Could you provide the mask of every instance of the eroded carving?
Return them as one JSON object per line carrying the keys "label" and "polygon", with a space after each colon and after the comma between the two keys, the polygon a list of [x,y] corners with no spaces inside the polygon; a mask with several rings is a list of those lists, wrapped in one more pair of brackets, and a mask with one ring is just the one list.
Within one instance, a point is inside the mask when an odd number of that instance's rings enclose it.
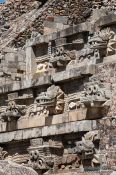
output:
{"label": "eroded carving", "polygon": [[34,104],[33,104],[28,107],[27,106],[26,115],[30,116],[37,115],[37,116],[44,115],[46,116],[56,114],[61,114],[64,110],[64,105],[65,103],[64,98],[65,94],[64,93],[60,88],[60,87],[53,85],[52,86],[48,88],[46,92],[43,92],[38,95],[35,99]]}
{"label": "eroded carving", "polygon": [[22,154],[22,155],[17,153],[16,154],[11,156],[9,154],[6,158],[6,160],[14,162],[18,164],[27,164],[29,160],[29,154]]}
{"label": "eroded carving", "polygon": [[66,66],[71,60],[75,60],[76,58],[75,51],[70,51],[66,50],[62,47],[58,47],[60,48],[57,48],[55,54],[53,54],[50,60],[50,62],[53,66],[55,68],[61,68]]}
{"label": "eroded carving", "polygon": [[2,146],[1,148],[0,146],[0,160],[4,160],[8,155],[8,152],[3,150]]}
{"label": "eroded carving", "polygon": [[6,122],[14,120],[18,120],[21,116],[25,115],[26,109],[26,105],[17,105],[14,100],[12,100],[8,102],[8,106],[0,107],[0,117],[2,121],[6,121]]}
{"label": "eroded carving", "polygon": [[87,133],[83,136],[85,137],[82,137],[82,141],[79,141],[75,142],[76,146],[74,149],[74,152],[77,153],[80,157],[81,161],[88,159],[91,159],[91,164],[92,166],[97,165],[99,165],[100,164],[98,151],[96,147],[95,146],[95,142],[98,141],[99,141],[100,137],[99,139],[99,135],[98,131],[91,131]]}
{"label": "eroded carving", "polygon": [[95,33],[93,37],[89,37],[89,40],[90,48],[94,49],[98,49],[101,55],[103,54],[105,56],[112,55],[116,53],[116,36],[115,32],[110,29],[112,28],[107,28],[105,29],[104,29],[96,33]]}
{"label": "eroded carving", "polygon": [[46,144],[40,143],[38,138],[36,144],[32,142],[32,144],[28,149],[30,157],[29,165],[35,169],[35,170],[39,170],[42,173],[48,174],[50,173],[54,173],[58,171],[58,165],[61,163],[63,151],[63,147],[62,142],[55,141],[49,140],[50,141]]}
{"label": "eroded carving", "polygon": [[79,169],[82,165],[85,166],[84,163],[85,160],[88,160],[90,164],[91,167],[99,166],[100,165],[99,158],[99,153],[98,146],[100,138],[99,136],[99,132],[95,130],[96,131],[92,131],[88,132],[83,136],[81,141],[74,140],[70,141],[69,140],[65,146],[62,141],[54,140],[50,140],[47,142],[43,142],[43,140],[42,138],[38,139],[34,139],[31,141],[31,145],[28,149],[29,155],[30,155],[30,159],[28,163],[29,165],[39,172],[47,174],[49,174],[61,172],[68,172],[71,170]]}
{"label": "eroded carving", "polygon": [[36,74],[39,74],[48,73],[49,69],[49,63],[46,62],[44,63],[37,64],[37,67]]}
{"label": "eroded carving", "polygon": [[43,92],[39,95],[38,96],[35,100],[35,102],[36,102],[38,106],[43,107],[45,107],[43,108],[49,111],[49,114],[59,114],[63,112],[64,108],[64,93],[60,88],[60,87],[53,85],[52,86],[48,88],[46,92]]}
{"label": "eroded carving", "polygon": [[111,85],[106,83],[106,84],[101,83],[97,81],[92,81],[84,85],[84,91],[79,92],[69,96],[68,99],[68,110],[85,109],[86,109],[86,118],[90,119],[97,118],[105,116],[109,112],[111,104],[112,94],[112,92]]}
{"label": "eroded carving", "polygon": [[[108,105],[109,108],[109,103],[106,102],[109,101],[111,97],[111,88],[109,84],[107,87],[106,83],[105,85],[101,83],[101,84],[98,82],[91,82],[85,85],[85,89],[80,99],[81,103],[82,104],[83,104],[87,107],[102,107],[106,105]],[[106,85],[106,87],[104,86]]]}

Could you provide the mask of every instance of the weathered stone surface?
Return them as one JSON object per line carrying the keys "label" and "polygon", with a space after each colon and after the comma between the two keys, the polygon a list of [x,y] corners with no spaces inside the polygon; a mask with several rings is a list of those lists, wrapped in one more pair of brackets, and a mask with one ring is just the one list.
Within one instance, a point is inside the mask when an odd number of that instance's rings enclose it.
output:
{"label": "weathered stone surface", "polygon": [[70,81],[71,79],[75,80],[73,79],[78,79],[83,78],[83,75],[91,75],[95,73],[95,69],[96,70],[94,65],[86,66],[87,67],[83,66],[85,67],[80,67],[76,66],[78,67],[76,68],[75,64],[74,67],[72,69],[68,69],[65,71],[63,71],[59,73],[53,74],[52,79],[53,77],[53,81],[57,83],[57,82],[61,82]]}
{"label": "weathered stone surface", "polygon": [[[13,174],[22,175],[27,173],[32,175],[34,171],[27,167],[27,164],[35,170],[41,175],[59,174],[86,175],[106,175],[115,174],[116,166],[116,157],[115,153],[116,137],[116,66],[116,62],[115,58],[116,54],[116,5],[115,0],[94,0],[90,1],[86,0],[61,0],[45,0],[41,1],[33,0],[17,0],[15,3],[14,0],[7,0],[4,4],[0,5],[0,147],[0,160],[5,160],[0,162],[0,174],[8,175]],[[11,162],[12,161],[19,164],[26,164],[20,166]]]}
{"label": "weathered stone surface", "polygon": [[12,162],[10,162],[3,160],[4,161],[0,161],[0,174],[3,175],[3,174],[6,175],[12,175],[10,174],[15,175],[37,175],[37,173],[33,170],[31,168],[27,168],[22,165],[19,165]]}
{"label": "weathered stone surface", "polygon": [[67,123],[63,123],[55,125],[46,126],[37,128],[21,129],[16,131],[10,132],[1,133],[0,135],[1,135],[0,139],[0,143],[10,142],[14,140],[18,141],[19,140],[24,140],[32,138],[40,137],[43,136],[43,137],[52,135],[63,134],[73,132],[89,131],[95,129],[96,129],[97,125],[96,127],[96,122],[95,120],[91,121],[92,120],[89,120],[85,121],[80,121]]}

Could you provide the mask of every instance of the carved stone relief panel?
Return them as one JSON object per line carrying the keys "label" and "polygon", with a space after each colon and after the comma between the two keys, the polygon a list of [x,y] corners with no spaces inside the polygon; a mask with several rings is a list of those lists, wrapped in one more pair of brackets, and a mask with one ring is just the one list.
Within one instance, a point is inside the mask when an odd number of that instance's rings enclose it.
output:
{"label": "carved stone relief panel", "polygon": [[63,47],[57,47],[55,53],[56,54],[53,54],[50,60],[50,62],[54,68],[63,68],[64,67],[65,68],[68,63],[72,60],[75,60],[76,59],[76,55],[75,51],[72,50],[72,51],[67,50]]}
{"label": "carved stone relief panel", "polygon": [[80,171],[80,167],[81,168],[87,165],[86,164],[85,161],[88,161],[90,166],[93,167],[99,167],[100,164],[99,159],[99,135],[98,131],[89,131],[91,132],[87,132],[81,139],[83,139],[80,141],[76,139],[77,140],[68,141],[66,145],[65,146],[64,141],[53,140],[49,139],[46,143],[42,138],[31,140],[31,145],[28,149],[28,150],[30,157],[28,164],[32,167],[38,172],[48,174],[62,172],[60,173],[67,172],[68,172],[76,169]]}
{"label": "carved stone relief panel", "polygon": [[17,121],[21,116],[25,115],[26,109],[26,105],[17,105],[14,100],[10,100],[8,103],[8,106],[1,106],[0,109],[0,115],[1,121],[9,122],[14,120]]}
{"label": "carved stone relief panel", "polygon": [[92,116],[97,117],[102,117],[107,114],[111,104],[112,92],[111,85],[107,83],[103,84],[98,81],[96,81],[93,80],[88,83],[84,83],[84,90],[76,93],[71,96],[69,94],[68,101],[68,108],[69,110],[73,110],[81,108],[87,108],[87,118],[92,118]]}
{"label": "carved stone relief panel", "polygon": [[90,47],[91,49],[98,50],[98,51],[100,55],[100,56],[104,57],[105,56],[112,55],[116,53],[116,33],[110,28],[106,28],[101,30],[100,31],[95,33],[92,37],[89,37],[89,41]]}
{"label": "carved stone relief panel", "polygon": [[27,114],[32,115],[47,115],[45,116],[56,114],[60,114],[64,111],[64,107],[65,103],[64,98],[65,94],[64,93],[60,88],[60,87],[53,85],[49,87],[46,92],[43,92],[38,95],[35,99],[35,100],[34,104],[30,105],[27,109]]}

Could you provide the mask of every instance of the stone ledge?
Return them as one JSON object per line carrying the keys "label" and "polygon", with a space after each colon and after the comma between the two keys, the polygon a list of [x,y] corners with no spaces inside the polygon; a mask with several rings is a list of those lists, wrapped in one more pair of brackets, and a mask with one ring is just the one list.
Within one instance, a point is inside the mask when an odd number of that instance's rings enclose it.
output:
{"label": "stone ledge", "polygon": [[27,129],[37,127],[48,127],[52,126],[53,128],[59,125],[65,125],[66,123],[75,122],[85,121],[94,120],[98,118],[97,116],[92,117],[88,117],[87,114],[87,110],[86,108],[82,108],[80,109],[74,110],[67,112],[66,112],[62,114],[50,116],[46,117],[45,115],[36,116],[32,116],[28,117],[29,116],[21,117],[17,122],[17,123],[13,121],[9,123],[3,122],[0,123],[0,132],[6,132],[18,130]]}
{"label": "stone ledge", "polygon": [[49,136],[53,135],[64,134],[80,132],[86,131],[85,132],[89,131],[96,130],[97,126],[97,124],[95,120],[86,120],[84,121],[80,121],[67,123],[61,124],[50,126],[41,127],[35,128],[26,129],[14,131],[10,132],[0,133],[0,143],[4,143],[14,141],[24,140],[33,138]]}
{"label": "stone ledge", "polygon": [[33,81],[32,82],[32,86],[37,87],[35,86],[40,86],[45,85],[43,86],[47,85],[51,85],[52,84],[51,81],[51,76],[49,75],[45,75],[41,76],[39,78],[39,76]]}
{"label": "stone ledge", "polygon": [[28,40],[26,44],[26,47],[28,47],[41,43],[45,43],[43,42],[47,43],[52,40],[56,40],[57,38],[69,36],[77,33],[87,32],[91,31],[91,26],[89,22],[84,22],[86,23],[83,23],[73,26],[67,28],[58,32],[54,32],[54,33],[47,35],[45,35],[38,37],[37,36],[35,40]]}
{"label": "stone ledge", "polygon": [[98,25],[100,27],[107,26],[111,25],[116,24],[116,14],[111,14],[109,15],[101,17],[99,20],[97,20],[94,26],[95,29]]}
{"label": "stone ledge", "polygon": [[5,86],[0,86],[0,94],[8,93],[20,90],[22,90],[35,87],[50,85],[52,84],[52,79],[55,83],[60,82],[70,81],[71,79],[75,80],[73,79],[78,79],[82,78],[86,75],[91,75],[95,74],[96,70],[96,65],[92,64],[86,66],[78,67],[78,63],[76,66],[76,63],[73,67],[72,65],[71,68],[64,70],[66,71],[60,71],[62,72],[55,73],[52,75],[46,75],[46,76],[44,75],[39,77],[39,76],[35,78],[31,83],[30,81],[30,85],[25,85],[23,81],[21,82],[16,82],[8,84],[3,85]]}
{"label": "stone ledge", "polygon": [[94,65],[86,65],[88,66],[78,67],[74,66],[73,68],[69,69],[68,69],[65,71],[64,71],[57,73],[53,74],[52,78],[54,82],[59,82],[70,81],[72,79],[76,79],[83,78],[84,75],[90,75],[94,74],[96,70],[96,66]]}

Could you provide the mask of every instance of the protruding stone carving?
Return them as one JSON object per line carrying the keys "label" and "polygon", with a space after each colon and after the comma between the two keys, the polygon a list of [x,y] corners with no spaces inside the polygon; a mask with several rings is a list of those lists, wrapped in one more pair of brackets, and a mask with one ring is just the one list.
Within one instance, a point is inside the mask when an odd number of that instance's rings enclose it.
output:
{"label": "protruding stone carving", "polygon": [[87,109],[86,116],[86,118],[90,119],[102,117],[106,115],[109,112],[111,104],[112,92],[110,84],[105,84],[95,81],[93,81],[86,84],[85,83],[85,87],[84,91],[78,92],[80,93],[72,94],[74,95],[68,97],[68,109],[71,110],[81,109],[83,108]]}
{"label": "protruding stone carving", "polygon": [[6,158],[6,160],[8,160],[14,162],[18,164],[27,164],[29,160],[29,154],[25,154],[21,155],[17,153],[16,154],[11,156],[9,154]]}
{"label": "protruding stone carving", "polygon": [[88,47],[83,49],[80,53],[79,56],[78,63],[81,63],[81,65],[83,61],[85,63],[88,64],[91,60],[92,62],[91,58],[93,58],[94,54],[94,50],[89,48],[89,45]]}
{"label": "protruding stone carving", "polygon": [[37,65],[37,67],[36,74],[48,73],[49,65],[49,63],[45,62],[46,63],[41,63]]}
{"label": "protruding stone carving", "polygon": [[81,103],[85,105],[87,107],[101,107],[105,105],[106,101],[110,100],[111,96],[111,90],[109,85],[108,89],[106,88],[104,84],[100,84],[99,82],[90,82],[89,84],[85,85],[85,92],[84,90],[83,94],[80,99]]}
{"label": "protruding stone carving", "polygon": [[40,104],[35,101],[34,104],[31,105],[27,107],[26,114],[28,116],[38,116],[43,115],[48,116],[49,115],[49,111],[48,111],[46,106],[40,106]]}
{"label": "protruding stone carving", "polygon": [[110,29],[111,28],[108,28],[104,29],[95,34],[93,37],[89,37],[89,40],[90,48],[94,49],[98,49],[100,53],[104,56],[106,56],[111,55],[116,53],[116,36],[115,32]]}
{"label": "protruding stone carving", "polygon": [[40,36],[42,35],[40,33],[35,30],[37,29],[33,29],[32,33],[31,34],[31,39],[33,39]]}
{"label": "protruding stone carving", "polygon": [[63,146],[61,142],[49,140],[50,141],[46,144],[40,143],[40,139],[36,139],[36,142],[32,140],[31,145],[28,149],[30,157],[29,165],[35,169],[36,170],[41,172],[42,174],[42,172],[46,174],[53,173],[57,172],[58,168],[58,165],[61,163],[63,151]]}
{"label": "protruding stone carving", "polygon": [[51,62],[54,68],[59,68],[66,67],[66,66],[71,60],[75,60],[76,58],[75,51],[67,51],[63,49],[65,48],[61,47],[58,47],[56,50],[55,54],[53,55],[52,56],[50,60],[50,64]]}
{"label": "protruding stone carving", "polygon": [[16,102],[12,100],[8,102],[8,106],[0,107],[0,117],[2,121],[6,121],[6,122],[14,120],[18,120],[21,116],[25,114],[26,109],[26,105],[18,105],[15,103]]}
{"label": "protruding stone carving", "polygon": [[68,172],[71,170],[79,169],[82,163],[84,167],[83,161],[87,160],[89,161],[91,166],[99,166],[100,162],[99,161],[99,154],[98,147],[95,145],[98,145],[99,141],[99,135],[98,131],[89,131],[91,132],[87,132],[82,138],[82,141],[72,140],[74,141],[68,141],[66,146],[61,141],[55,140],[49,140],[48,142],[44,142],[42,138],[36,139],[32,139],[31,141],[31,145],[28,149],[29,155],[30,155],[30,159],[28,163],[29,165],[30,166],[34,168],[37,172],[48,174],[56,173],[61,172]]}
{"label": "protruding stone carving", "polygon": [[100,164],[98,151],[95,146],[95,142],[100,140],[99,136],[98,131],[91,131],[87,133],[83,136],[85,137],[82,137],[82,141],[79,141],[75,142],[76,146],[74,149],[74,152],[78,154],[80,157],[81,161],[88,159],[92,160],[91,161],[91,165],[93,165],[91,166],[98,165]]}
{"label": "protruding stone carving", "polygon": [[4,160],[8,155],[8,152],[3,150],[2,146],[1,148],[0,146],[0,160]]}
{"label": "protruding stone carving", "polygon": [[35,103],[37,103],[37,106],[41,107],[39,108],[43,107],[45,107],[43,108],[49,111],[49,114],[59,114],[63,112],[64,108],[64,93],[60,88],[60,87],[53,85],[52,86],[48,88],[46,92],[43,92],[39,95],[38,96],[35,100]]}

